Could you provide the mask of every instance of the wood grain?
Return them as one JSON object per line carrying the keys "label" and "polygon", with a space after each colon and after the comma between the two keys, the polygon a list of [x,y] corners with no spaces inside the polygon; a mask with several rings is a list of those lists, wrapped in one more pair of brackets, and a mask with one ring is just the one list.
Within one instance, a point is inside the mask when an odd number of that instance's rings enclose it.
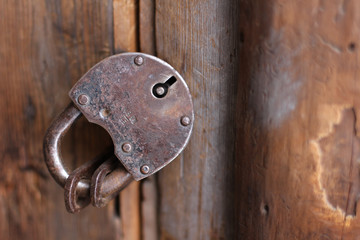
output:
{"label": "wood grain", "polygon": [[356,204],[359,198],[359,148],[358,133],[359,95],[360,87],[358,82],[360,2],[354,0],[342,1],[285,1],[279,0],[265,1],[172,1],[158,0],[156,4],[156,45],[158,55],[171,63],[185,78],[193,94],[196,116],[194,134],[184,154],[159,174],[160,196],[160,235],[164,239],[357,239],[360,231],[359,212]]}
{"label": "wood grain", "polygon": [[141,52],[147,53],[152,55],[156,55],[155,38],[155,0],[139,0],[139,20],[138,18],[139,25],[138,23],[139,29],[139,47]]}
{"label": "wood grain", "polygon": [[113,0],[113,9],[114,41],[115,53],[126,52],[132,52],[137,51],[138,47],[138,10],[137,12],[138,6],[138,1],[134,0]]}
{"label": "wood grain", "polygon": [[[113,221],[113,212],[105,209],[88,208],[78,215],[70,215],[65,211],[63,191],[50,176],[43,161],[42,144],[44,134],[52,119],[56,117],[70,101],[67,94],[72,85],[91,67],[100,60],[111,54],[113,46],[112,29],[112,1],[47,1],[43,0],[29,1],[14,1],[0,0],[0,57],[1,61],[0,70],[1,79],[0,90],[0,130],[0,239],[114,239],[116,231]],[[63,154],[70,169],[91,159],[111,142],[105,131],[85,121],[80,121],[64,140]]]}
{"label": "wood grain", "polygon": [[160,210],[160,239],[235,239],[234,230],[234,223],[231,218],[233,208],[232,197],[234,193],[227,190],[233,182],[233,177],[231,169],[235,160],[234,150],[235,140],[235,105],[237,97],[236,93],[238,77],[237,73],[239,45],[239,32],[237,28],[238,4],[234,1],[213,0],[209,1],[193,1],[185,0],[175,1],[157,0],[156,5],[156,48],[158,56],[169,62],[183,76],[189,87],[193,97],[195,113],[194,131],[189,144],[182,155],[159,173]]}
{"label": "wood grain", "polygon": [[[141,183],[141,239],[146,240],[155,240],[159,239],[158,228],[158,202],[157,179],[157,174],[144,179]],[[139,0],[139,25],[139,50],[142,52],[153,55],[156,55],[155,42],[155,0]]]}
{"label": "wood grain", "polygon": [[[138,50],[138,24],[137,26],[138,19],[137,14],[138,2],[134,0],[114,0],[113,3],[114,47],[115,53],[128,52],[134,52]],[[140,195],[140,183],[135,181],[134,181],[120,193],[120,213],[122,233],[121,239],[128,240],[136,240],[141,238]]]}
{"label": "wood grain", "polygon": [[240,54],[240,59],[248,59],[240,65],[242,80],[247,82],[246,106],[239,97],[237,105],[247,110],[243,115],[238,117],[238,130],[236,154],[238,158],[234,167],[236,180],[232,190],[244,193],[234,200],[235,212],[238,222],[237,235],[247,238],[262,239],[357,239],[360,225],[356,206],[359,190],[358,138],[357,123],[359,86],[357,82],[358,70],[358,43],[359,30],[356,26],[360,19],[359,11],[360,5],[358,1],[319,1],[295,2],[272,1],[265,5],[248,2],[240,7],[247,10],[240,14],[244,38],[244,47]]}
{"label": "wood grain", "polygon": [[[67,214],[63,202],[63,190],[51,179],[42,158],[42,138],[51,121],[70,101],[66,94],[72,85],[92,66],[103,58],[116,52],[141,50],[150,53],[156,53],[175,67],[185,78],[193,95],[196,116],[193,136],[184,153],[159,173],[159,232],[151,232],[163,239],[356,239],[360,231],[357,203],[360,189],[359,164],[359,86],[358,82],[360,2],[353,0],[340,1],[226,0],[183,0],[175,1],[157,0],[154,13],[151,0],[101,1],[97,0],[63,1],[18,1],[0,0],[0,77],[0,239],[140,239],[141,235],[158,227],[148,227],[148,218],[140,217],[140,205],[146,214],[155,215],[153,210],[155,182],[146,182],[142,185],[144,201],[140,203],[140,185],[136,182],[121,194],[120,200],[103,209],[88,208],[78,215]],[[81,119],[65,138],[62,150],[69,168],[73,168],[90,159],[112,142],[107,133],[99,127]],[[156,39],[151,40],[155,30]],[[155,17],[155,26],[150,23]]]}

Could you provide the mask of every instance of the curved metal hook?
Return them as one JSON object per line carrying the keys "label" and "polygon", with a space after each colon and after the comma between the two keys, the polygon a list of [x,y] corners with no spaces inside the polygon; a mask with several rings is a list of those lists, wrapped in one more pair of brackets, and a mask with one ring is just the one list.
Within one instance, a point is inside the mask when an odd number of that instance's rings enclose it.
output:
{"label": "curved metal hook", "polygon": [[[61,152],[61,141],[63,137],[70,128],[82,114],[75,106],[72,102],[65,109],[52,123],[45,135],[43,146],[44,152],[45,161],[50,172],[52,176],[59,185],[64,188],[66,181],[69,176],[69,172],[67,170],[64,166],[62,159]],[[78,185],[78,194],[82,195],[86,195],[89,188],[89,183],[81,181]]]}
{"label": "curved metal hook", "polygon": [[82,114],[72,102],[66,108],[53,122],[46,133],[44,140],[44,157],[49,171],[58,184],[65,189],[65,204],[68,211],[72,213],[79,211],[90,203],[90,198],[94,206],[98,207],[102,207],[114,197],[133,180],[132,175],[124,169],[112,152],[108,151],[93,160],[86,163],[69,173],[62,160],[61,151],[61,141],[63,137],[70,128]]}
{"label": "curved metal hook", "polygon": [[90,189],[87,190],[87,196],[79,196],[77,190],[78,184],[81,180],[85,180],[89,183],[92,178],[92,175],[97,168],[113,154],[106,153],[106,154],[99,156],[93,160],[86,163],[74,170],[69,176],[66,181],[64,195],[65,201],[65,205],[68,212],[72,213],[79,212],[83,208],[87,206],[90,202]]}
{"label": "curved metal hook", "polygon": [[92,177],[91,184],[91,199],[92,205],[99,208],[103,207],[119,193],[123,189],[134,180],[131,174],[125,170],[125,168],[121,165],[116,157],[112,155],[112,157],[103,163],[94,173]]}

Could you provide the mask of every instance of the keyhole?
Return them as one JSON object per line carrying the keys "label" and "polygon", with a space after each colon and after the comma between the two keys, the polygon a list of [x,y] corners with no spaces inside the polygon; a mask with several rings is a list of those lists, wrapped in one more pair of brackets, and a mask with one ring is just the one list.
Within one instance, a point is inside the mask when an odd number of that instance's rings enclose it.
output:
{"label": "keyhole", "polygon": [[173,85],[177,80],[174,76],[172,76],[164,83],[158,83],[153,87],[152,91],[154,96],[158,98],[162,98],[165,97],[168,91],[169,87]]}

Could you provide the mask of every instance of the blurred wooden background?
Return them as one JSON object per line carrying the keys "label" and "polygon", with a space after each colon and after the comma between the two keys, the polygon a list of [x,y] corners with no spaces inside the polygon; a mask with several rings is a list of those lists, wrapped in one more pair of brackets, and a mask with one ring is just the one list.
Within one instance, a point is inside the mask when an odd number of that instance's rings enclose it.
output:
{"label": "blurred wooden background", "polygon": [[[64,0],[0,0],[0,239],[123,239],[127,240],[182,239],[359,239],[360,227],[357,206],[360,190],[360,147],[358,118],[360,85],[357,79],[359,70],[360,2],[355,0],[303,1],[263,0]],[[89,208],[76,215],[67,214],[63,201],[63,191],[50,176],[43,161],[42,142],[44,134],[51,121],[70,101],[67,94],[74,83],[91,67],[105,57],[125,51],[141,51],[156,55],[168,62],[183,75],[193,96],[196,117],[192,139],[183,154],[155,176],[141,182],[133,183],[104,209]],[[82,119],[68,134],[63,141],[63,154],[69,166],[75,167],[89,160],[112,143],[105,130]]]}

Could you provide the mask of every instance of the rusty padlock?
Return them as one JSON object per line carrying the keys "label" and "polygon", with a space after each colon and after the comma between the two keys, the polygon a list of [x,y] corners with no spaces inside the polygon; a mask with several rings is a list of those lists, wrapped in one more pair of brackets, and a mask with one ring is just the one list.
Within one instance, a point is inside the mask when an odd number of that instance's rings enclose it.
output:
{"label": "rusty padlock", "polygon": [[[69,93],[72,102],[54,121],[47,131],[44,141],[44,155],[47,166],[52,176],[65,190],[65,204],[69,212],[77,212],[91,202],[95,207],[102,207],[133,180],[140,180],[153,174],[168,164],[180,154],[188,142],[192,132],[194,117],[193,105],[189,90],[184,80],[176,70],[164,61],[153,56],[141,53],[123,53],[106,58],[90,69],[73,87]],[[115,154],[106,154],[81,166],[70,173],[64,165],[61,157],[60,148],[61,138],[72,125],[83,113],[88,121],[102,126],[110,135],[113,141]]]}

